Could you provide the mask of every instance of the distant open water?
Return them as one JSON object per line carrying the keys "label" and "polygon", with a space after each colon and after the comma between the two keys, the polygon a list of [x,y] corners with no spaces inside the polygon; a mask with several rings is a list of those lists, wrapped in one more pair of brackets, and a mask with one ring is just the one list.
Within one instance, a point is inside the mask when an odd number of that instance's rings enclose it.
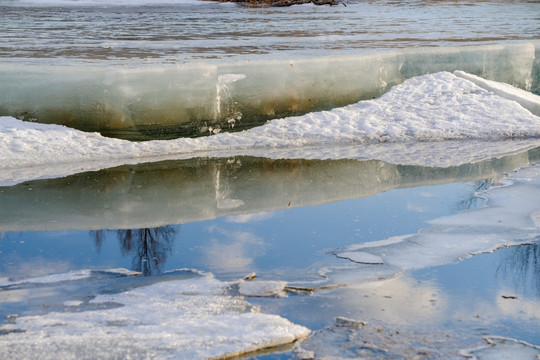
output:
{"label": "distant open water", "polygon": [[314,57],[362,52],[381,49],[479,44],[507,41],[536,39],[540,37],[540,4],[536,1],[395,1],[347,1],[348,6],[295,6],[287,8],[250,8],[222,3],[170,0],[164,5],[153,5],[156,1],[121,1],[111,2],[63,0],[36,1],[0,0],[0,61],[47,59],[52,64],[75,61],[124,63],[128,61],[145,62],[178,63],[204,60],[264,57],[278,58],[297,57]]}

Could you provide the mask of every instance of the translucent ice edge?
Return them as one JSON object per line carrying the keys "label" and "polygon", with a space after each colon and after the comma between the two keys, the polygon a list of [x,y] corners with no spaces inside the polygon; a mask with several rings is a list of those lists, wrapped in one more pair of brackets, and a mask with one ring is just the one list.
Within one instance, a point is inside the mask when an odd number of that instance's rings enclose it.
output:
{"label": "translucent ice edge", "polygon": [[[504,186],[495,187],[479,193],[487,202],[485,207],[460,212],[456,215],[440,218],[430,221],[431,227],[420,230],[418,233],[394,237],[378,241],[355,244],[333,251],[338,258],[351,260],[350,265],[342,264],[320,270],[326,280],[321,285],[349,283],[372,281],[382,278],[390,278],[403,271],[454,263],[481,253],[491,252],[501,247],[540,242],[540,205],[531,199],[540,198],[540,166],[533,166],[528,168],[524,168],[509,175]],[[358,271],[358,266],[363,266],[362,271]]]}
{"label": "translucent ice edge", "polygon": [[[87,133],[61,126],[24,122],[11,117],[0,117],[0,183],[8,184],[36,178],[51,177],[122,164],[206,156],[252,155],[279,158],[371,158],[393,163],[433,166],[450,166],[478,160],[478,152],[483,150],[476,145],[468,146],[472,140],[491,142],[512,139],[526,140],[527,144],[521,144],[519,150],[531,148],[540,135],[540,118],[524,108],[519,102],[537,106],[540,102],[539,96],[491,81],[483,80],[482,86],[506,89],[496,94],[446,71],[412,78],[394,87],[380,98],[326,111],[311,113],[301,116],[273,120],[262,126],[237,133],[223,133],[208,137],[153,141],[138,143],[104,137],[96,133]],[[489,156],[512,153],[518,150],[505,142],[489,145]],[[460,142],[453,150],[440,143],[449,140]],[[393,144],[388,149],[370,144]],[[418,157],[419,146],[428,151]]]}
{"label": "translucent ice edge", "polygon": [[[93,306],[91,311],[83,307],[80,302],[69,300],[62,302],[67,307],[80,306],[79,311],[50,312],[43,315],[12,317],[15,321],[0,326],[0,350],[0,358],[29,358],[38,353],[42,359],[94,358],[104,359],[125,358],[158,358],[191,359],[226,358],[265,348],[286,344],[307,336],[310,332],[307,328],[296,325],[279,316],[259,313],[243,297],[231,294],[231,287],[239,286],[239,282],[222,282],[208,274],[186,279],[164,281],[114,294],[98,295],[88,303]],[[280,287],[267,281],[265,286],[259,286],[259,290]]]}

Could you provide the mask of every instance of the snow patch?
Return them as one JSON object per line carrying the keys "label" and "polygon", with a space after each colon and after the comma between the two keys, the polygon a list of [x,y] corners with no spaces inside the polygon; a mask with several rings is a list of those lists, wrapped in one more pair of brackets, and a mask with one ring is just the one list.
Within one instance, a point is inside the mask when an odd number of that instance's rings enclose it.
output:
{"label": "snow patch", "polygon": [[534,94],[530,92],[514,87],[510,85],[485,79],[462,71],[455,71],[454,75],[470,81],[482,88],[504,98],[515,101],[535,115],[540,116],[540,96]]}

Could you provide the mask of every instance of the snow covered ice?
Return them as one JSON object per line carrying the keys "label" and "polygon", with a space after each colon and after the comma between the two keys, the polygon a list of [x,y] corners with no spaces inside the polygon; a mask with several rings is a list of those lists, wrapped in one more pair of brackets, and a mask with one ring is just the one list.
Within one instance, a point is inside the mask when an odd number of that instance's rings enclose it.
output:
{"label": "snow covered ice", "polygon": [[[13,316],[15,322],[0,325],[0,358],[30,358],[40,353],[40,359],[113,359],[129,357],[133,359],[159,358],[164,359],[193,359],[226,358],[261,349],[291,343],[308,335],[310,331],[304,327],[296,325],[279,316],[260,313],[242,297],[234,294],[234,288],[242,285],[245,281],[231,282],[220,282],[210,275],[186,272],[185,278],[157,280],[152,284],[95,296],[77,299],[77,293],[70,293],[74,299],[64,301],[59,310],[37,315]],[[249,286],[250,296],[268,296],[267,289],[283,287],[280,283],[263,282],[259,285]],[[7,284],[3,282],[3,291],[8,293],[27,290],[16,283]],[[80,277],[72,277],[68,282],[81,282]],[[34,279],[35,284],[39,284],[40,279]],[[91,280],[99,281],[99,277]]]}

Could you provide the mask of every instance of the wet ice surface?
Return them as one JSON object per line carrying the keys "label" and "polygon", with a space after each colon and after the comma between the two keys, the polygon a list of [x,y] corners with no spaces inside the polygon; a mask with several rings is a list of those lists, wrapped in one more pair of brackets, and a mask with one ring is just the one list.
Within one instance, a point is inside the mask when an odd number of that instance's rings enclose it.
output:
{"label": "wet ice surface", "polygon": [[524,342],[517,341],[513,339],[508,339],[496,337],[486,338],[487,346],[462,352],[464,357],[474,357],[479,360],[486,359],[509,359],[517,357],[524,359],[537,359],[540,352],[540,347]]}
{"label": "wet ice surface", "polygon": [[[297,322],[305,316],[304,323],[321,321],[326,324],[297,346],[301,358],[356,358],[363,354],[369,358],[433,358],[437,359],[460,358],[473,355],[486,358],[536,359],[540,353],[538,331],[538,305],[539,289],[537,281],[538,267],[531,262],[530,254],[539,251],[538,244],[499,249],[496,253],[479,255],[456,264],[409,272],[392,279],[317,293],[307,300],[281,306],[265,303],[264,307],[288,311],[287,316]],[[318,308],[318,319],[312,319],[306,312],[302,313],[302,307]]]}

